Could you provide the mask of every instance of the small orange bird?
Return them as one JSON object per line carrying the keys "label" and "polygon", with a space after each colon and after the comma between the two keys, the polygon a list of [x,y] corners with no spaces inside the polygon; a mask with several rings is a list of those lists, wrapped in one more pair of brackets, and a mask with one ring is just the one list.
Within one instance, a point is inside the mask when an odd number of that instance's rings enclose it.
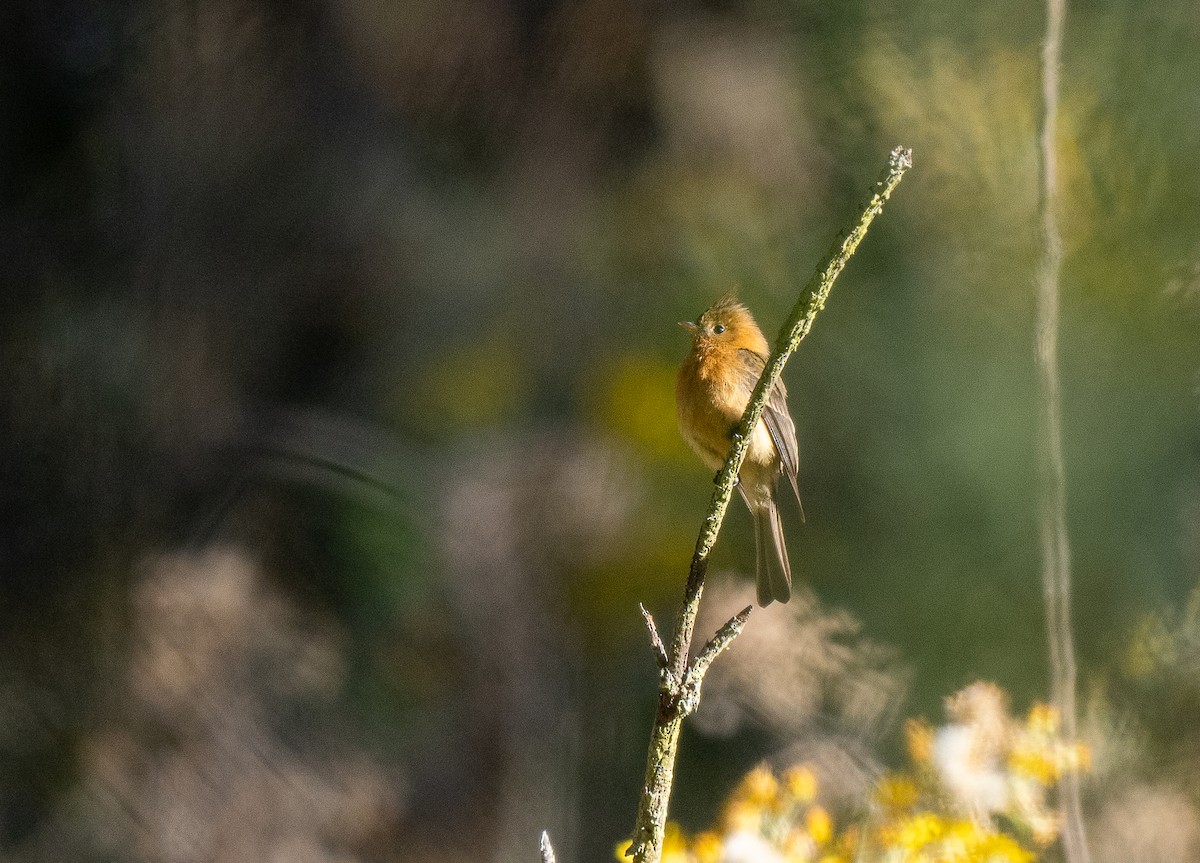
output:
{"label": "small orange bird", "polygon": [[[678,373],[676,390],[679,427],[684,440],[709,468],[718,471],[728,457],[732,439],[769,355],[769,345],[747,308],[731,294],[723,295],[695,321],[679,323],[693,335],[692,349]],[[786,473],[799,504],[797,478],[799,455],[796,431],[788,410],[783,380],[776,382],[750,441],[738,478],[738,489],[752,515],[755,529],[757,593],[758,603],[765,607],[773,601],[787,602],[791,594],[791,570],[777,505],[779,478]]]}

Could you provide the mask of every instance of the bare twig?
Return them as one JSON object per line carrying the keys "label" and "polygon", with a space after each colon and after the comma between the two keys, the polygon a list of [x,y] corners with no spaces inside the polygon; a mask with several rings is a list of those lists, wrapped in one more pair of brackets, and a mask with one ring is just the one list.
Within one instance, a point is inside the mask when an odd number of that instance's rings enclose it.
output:
{"label": "bare twig", "polygon": [[716,478],[716,487],[697,540],[684,595],[660,684],[659,705],[652,730],[643,789],[635,826],[632,851],[636,863],[657,863],[660,859],[680,727],[688,709],[694,709],[703,675],[717,654],[734,638],[742,624],[731,621],[722,630],[732,627],[727,637],[719,641],[720,634],[702,651],[697,663],[717,644],[701,668],[688,669],[691,642],[710,556],[725,515],[751,438],[750,432],[759,422],[767,397],[778,380],[787,360],[808,332],[824,304],[836,279],[865,236],[870,225],[912,164],[910,150],[898,146],[892,151],[887,169],[874,187],[872,196],[851,230],[840,235],[822,266],[809,280],[779,336],[743,416],[724,465]]}
{"label": "bare twig", "polygon": [[747,606],[723,625],[698,653],[688,671],[682,690],[680,711],[685,717],[694,712],[698,706],[702,681],[710,665],[741,631],[752,611],[753,606]]}
{"label": "bare twig", "polygon": [[665,646],[658,632],[653,618],[643,604],[638,604],[649,633],[651,644],[660,671],[665,671],[668,666],[668,659]]}
{"label": "bare twig", "polygon": [[555,855],[547,831],[542,831],[540,838],[540,847],[541,863],[556,863]]}

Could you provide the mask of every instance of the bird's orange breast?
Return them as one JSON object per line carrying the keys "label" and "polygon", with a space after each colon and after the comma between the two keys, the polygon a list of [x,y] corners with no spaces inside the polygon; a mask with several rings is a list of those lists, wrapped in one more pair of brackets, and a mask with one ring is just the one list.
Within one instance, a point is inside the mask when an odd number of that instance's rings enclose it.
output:
{"label": "bird's orange breast", "polygon": [[746,375],[740,364],[742,360],[736,347],[725,348],[695,349],[679,370],[676,391],[678,416],[681,434],[689,445],[711,469],[718,469],[727,456],[733,429],[740,420],[748,403],[752,390],[746,386]]}

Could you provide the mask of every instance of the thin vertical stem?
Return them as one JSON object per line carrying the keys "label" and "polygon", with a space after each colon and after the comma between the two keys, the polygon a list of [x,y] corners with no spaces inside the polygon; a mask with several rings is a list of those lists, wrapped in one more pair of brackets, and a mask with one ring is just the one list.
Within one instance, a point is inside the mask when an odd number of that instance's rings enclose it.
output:
{"label": "thin vertical stem", "polygon": [[[1042,50],[1043,115],[1041,133],[1041,210],[1043,255],[1037,278],[1037,361],[1040,390],[1040,484],[1039,517],[1043,562],[1043,585],[1053,698],[1062,718],[1063,730],[1069,740],[1076,739],[1076,699],[1077,677],[1071,621],[1071,582],[1069,537],[1066,522],[1066,488],[1062,422],[1061,382],[1058,359],[1058,340],[1060,309],[1060,278],[1064,254],[1058,220],[1058,179],[1056,141],[1061,49],[1066,0],[1047,0],[1047,28]],[[1060,781],[1061,806],[1064,818],[1064,850],[1068,863],[1089,863],[1090,858],[1082,816],[1078,774],[1070,770]]]}

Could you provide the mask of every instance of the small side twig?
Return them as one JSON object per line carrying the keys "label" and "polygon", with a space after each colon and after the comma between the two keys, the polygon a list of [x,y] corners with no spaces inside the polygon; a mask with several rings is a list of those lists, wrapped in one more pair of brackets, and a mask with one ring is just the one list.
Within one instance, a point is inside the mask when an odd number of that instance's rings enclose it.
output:
{"label": "small side twig", "polygon": [[541,863],[556,863],[556,858],[550,840],[549,836],[547,831],[542,831],[540,838],[540,847]]}
{"label": "small side twig", "polygon": [[[816,316],[823,308],[833,284],[912,163],[912,151],[899,146],[892,151],[886,171],[873,188],[871,197],[851,229],[839,235],[824,264],[809,280],[782,329],[744,413],[726,460],[716,479],[716,487],[696,543],[685,590],[666,661],[660,673],[659,705],[651,732],[644,782],[633,837],[632,852],[635,863],[660,863],[670,793],[681,725],[685,715],[696,707],[703,675],[716,656],[730,643],[746,620],[735,617],[708,643],[690,669],[688,664],[692,639],[712,547],[716,541],[751,440],[751,431],[759,422],[769,393],[773,390],[788,359],[811,328]],[[655,646],[656,658],[661,663],[659,646]],[[648,619],[654,644],[656,632]]]}
{"label": "small side twig", "polygon": [[668,666],[668,659],[665,646],[658,632],[653,618],[643,604],[638,604],[649,633],[652,649],[655,655],[656,662],[660,671],[665,671]]}
{"label": "small side twig", "polygon": [[753,606],[747,606],[723,625],[705,645],[697,655],[690,666],[682,688],[680,711],[685,717],[695,711],[699,705],[700,689],[704,677],[710,665],[741,631],[753,610]]}

